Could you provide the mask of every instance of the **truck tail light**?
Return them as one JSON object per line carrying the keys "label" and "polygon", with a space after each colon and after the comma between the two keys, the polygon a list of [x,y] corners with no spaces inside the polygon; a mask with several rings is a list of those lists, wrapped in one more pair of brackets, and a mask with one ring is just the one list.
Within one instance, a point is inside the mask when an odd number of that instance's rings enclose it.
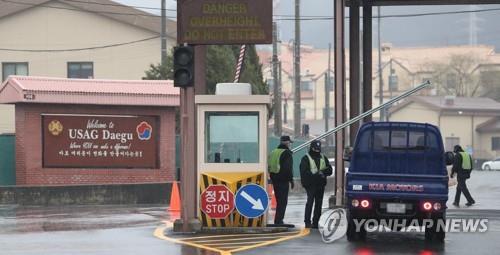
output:
{"label": "truck tail light", "polygon": [[365,199],[360,202],[362,203],[360,203],[362,208],[369,208],[370,206],[370,201]]}
{"label": "truck tail light", "polygon": [[354,199],[351,201],[351,205],[356,208],[359,207],[360,204],[359,201],[360,200]]}
{"label": "truck tail light", "polygon": [[432,203],[430,202],[424,202],[422,205],[423,210],[426,211],[430,211],[432,208]]}
{"label": "truck tail light", "polygon": [[439,211],[441,208],[441,203],[437,202],[433,205],[434,210]]}

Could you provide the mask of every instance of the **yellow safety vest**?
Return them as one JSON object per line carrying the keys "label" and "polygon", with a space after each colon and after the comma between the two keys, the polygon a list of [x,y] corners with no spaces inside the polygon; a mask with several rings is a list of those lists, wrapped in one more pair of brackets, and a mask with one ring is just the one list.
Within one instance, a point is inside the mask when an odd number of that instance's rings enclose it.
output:
{"label": "yellow safety vest", "polygon": [[[309,160],[310,167],[310,171],[314,174],[315,174],[318,172],[318,168],[313,158],[308,154],[306,154]],[[321,156],[320,163],[319,171],[323,171],[327,168],[325,160],[323,155],[319,155]]]}
{"label": "yellow safety vest", "polygon": [[274,149],[269,156],[268,163],[269,167],[268,168],[270,173],[275,173],[275,174],[280,172],[280,158],[283,152],[287,150],[283,149],[276,148],[278,149]]}
{"label": "yellow safety vest", "polygon": [[459,152],[462,157],[462,169],[467,170],[472,170],[472,165],[471,158],[469,154],[465,152]]}

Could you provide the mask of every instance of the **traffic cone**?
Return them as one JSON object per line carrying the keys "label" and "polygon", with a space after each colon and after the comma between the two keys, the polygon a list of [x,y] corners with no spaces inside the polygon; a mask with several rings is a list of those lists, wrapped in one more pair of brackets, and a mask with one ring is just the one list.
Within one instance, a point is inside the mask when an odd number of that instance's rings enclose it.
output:
{"label": "traffic cone", "polygon": [[169,211],[172,212],[180,212],[181,208],[180,201],[180,196],[179,192],[178,183],[179,182],[175,181],[172,184],[172,189],[170,201]]}
{"label": "traffic cone", "polygon": [[271,209],[276,209],[276,205],[277,205],[276,199],[274,191],[273,186],[272,184],[268,184],[268,193],[270,197],[271,203]]}

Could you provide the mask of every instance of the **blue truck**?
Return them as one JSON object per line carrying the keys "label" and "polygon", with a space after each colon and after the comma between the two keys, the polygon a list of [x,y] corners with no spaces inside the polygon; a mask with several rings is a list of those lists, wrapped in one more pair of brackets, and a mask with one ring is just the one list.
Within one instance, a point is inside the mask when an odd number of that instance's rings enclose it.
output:
{"label": "blue truck", "polygon": [[452,154],[444,152],[442,138],[439,130],[435,125],[421,123],[399,122],[367,122],[360,128],[352,151],[345,159],[350,161],[349,171],[346,175],[346,198],[348,223],[346,236],[349,241],[355,241],[364,239],[366,235],[366,226],[355,228],[363,220],[373,219],[377,221],[388,220],[410,223],[416,221],[421,225],[424,221],[434,223],[424,226],[426,240],[438,241],[442,242],[446,236],[444,230],[437,227],[439,219],[446,220],[446,203],[448,199],[448,174],[445,166],[452,163]]}

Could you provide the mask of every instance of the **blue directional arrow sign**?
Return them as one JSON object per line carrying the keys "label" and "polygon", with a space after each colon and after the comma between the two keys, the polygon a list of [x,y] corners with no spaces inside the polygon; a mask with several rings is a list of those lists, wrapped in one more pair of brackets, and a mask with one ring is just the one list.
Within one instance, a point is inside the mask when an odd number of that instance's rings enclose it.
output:
{"label": "blue directional arrow sign", "polygon": [[259,217],[264,214],[268,207],[269,202],[268,195],[265,189],[259,185],[253,184],[248,184],[241,187],[237,192],[235,196],[235,204],[236,208],[241,215],[248,218],[254,218]]}

